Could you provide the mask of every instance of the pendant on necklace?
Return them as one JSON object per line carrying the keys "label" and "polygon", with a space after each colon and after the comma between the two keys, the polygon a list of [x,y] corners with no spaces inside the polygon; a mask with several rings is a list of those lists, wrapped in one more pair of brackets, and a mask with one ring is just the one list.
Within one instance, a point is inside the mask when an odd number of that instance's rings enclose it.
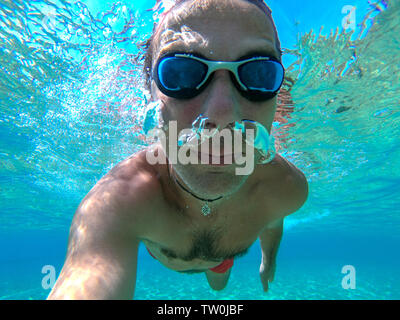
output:
{"label": "pendant on necklace", "polygon": [[207,201],[206,203],[204,203],[201,209],[202,213],[204,216],[208,216],[211,212],[211,208],[209,206]]}

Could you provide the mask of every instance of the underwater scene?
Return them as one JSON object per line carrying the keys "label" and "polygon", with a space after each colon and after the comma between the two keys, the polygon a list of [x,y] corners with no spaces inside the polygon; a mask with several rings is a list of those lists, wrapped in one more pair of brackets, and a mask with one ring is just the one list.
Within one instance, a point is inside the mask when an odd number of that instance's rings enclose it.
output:
{"label": "underwater scene", "polygon": [[[261,256],[258,240],[245,256],[236,259],[227,288],[221,291],[212,291],[204,274],[181,274],[168,269],[151,257],[142,244],[139,249],[135,300],[193,300],[208,299],[247,300],[326,299],[389,300],[400,298],[400,0],[372,1],[357,0],[319,1],[265,1],[271,8],[281,42],[286,73],[273,126],[276,152],[294,164],[304,173],[309,184],[309,197],[302,208],[285,219],[283,236],[278,255],[275,278],[267,294],[263,292],[259,276]],[[0,300],[43,300],[50,294],[49,270],[59,275],[66,255],[70,225],[77,207],[95,183],[120,161],[148,146],[146,130],[157,122],[157,105],[151,103],[143,78],[144,44],[150,36],[155,22],[172,1],[140,0],[130,1],[0,0]]]}

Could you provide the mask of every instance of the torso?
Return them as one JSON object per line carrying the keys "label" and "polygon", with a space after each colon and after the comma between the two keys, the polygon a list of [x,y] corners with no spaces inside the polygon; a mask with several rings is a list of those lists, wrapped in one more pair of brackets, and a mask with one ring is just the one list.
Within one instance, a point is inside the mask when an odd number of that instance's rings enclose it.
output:
{"label": "torso", "polygon": [[[223,261],[236,255],[242,253],[252,245],[265,224],[265,218],[257,213],[254,207],[236,209],[232,216],[225,212],[215,212],[216,217],[202,217],[199,209],[199,220],[195,221],[187,218],[181,213],[176,213],[165,211],[161,214],[154,232],[147,237],[141,240],[151,252],[162,264],[171,269],[180,271],[191,269],[206,269],[215,267]],[[252,221],[251,225],[243,220]]]}
{"label": "torso", "polygon": [[[123,162],[136,161],[144,172],[148,172],[152,180],[157,176],[160,181],[159,188],[152,187],[152,208],[146,211],[146,216],[143,220],[142,233],[138,236],[156,259],[165,266],[175,271],[196,270],[202,270],[212,268],[220,264],[223,260],[242,253],[251,246],[268,223],[280,218],[278,207],[280,203],[285,203],[285,198],[290,197],[284,190],[282,175],[290,175],[292,170],[296,168],[278,155],[272,162],[259,170],[257,179],[248,178],[240,197],[232,197],[218,208],[218,210],[207,217],[202,216],[199,208],[177,208],[166,173],[166,165],[160,165],[153,167],[143,161],[144,152],[128,159]],[[198,210],[198,218],[192,218],[197,214],[188,214],[187,210]],[[136,170],[138,165],[135,163]]]}

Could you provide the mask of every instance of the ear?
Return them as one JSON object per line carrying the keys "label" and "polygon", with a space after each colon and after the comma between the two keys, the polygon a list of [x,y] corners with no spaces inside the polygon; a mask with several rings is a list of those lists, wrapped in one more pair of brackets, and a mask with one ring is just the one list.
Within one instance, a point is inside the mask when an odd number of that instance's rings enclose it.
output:
{"label": "ear", "polygon": [[158,100],[159,99],[158,94],[159,91],[156,85],[154,80],[152,80],[150,85],[150,89],[151,101],[153,102]]}

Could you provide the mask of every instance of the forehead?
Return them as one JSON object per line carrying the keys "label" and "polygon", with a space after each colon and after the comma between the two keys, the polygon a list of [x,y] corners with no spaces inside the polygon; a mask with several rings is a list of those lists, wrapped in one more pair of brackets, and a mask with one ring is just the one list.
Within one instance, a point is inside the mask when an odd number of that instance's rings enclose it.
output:
{"label": "forehead", "polygon": [[169,13],[159,27],[154,39],[153,61],[165,53],[178,51],[199,53],[208,58],[215,60],[234,60],[253,52],[264,53],[272,56],[279,57],[276,47],[275,31],[272,21],[255,5],[243,0],[217,0],[213,1],[190,1],[183,4]]}

